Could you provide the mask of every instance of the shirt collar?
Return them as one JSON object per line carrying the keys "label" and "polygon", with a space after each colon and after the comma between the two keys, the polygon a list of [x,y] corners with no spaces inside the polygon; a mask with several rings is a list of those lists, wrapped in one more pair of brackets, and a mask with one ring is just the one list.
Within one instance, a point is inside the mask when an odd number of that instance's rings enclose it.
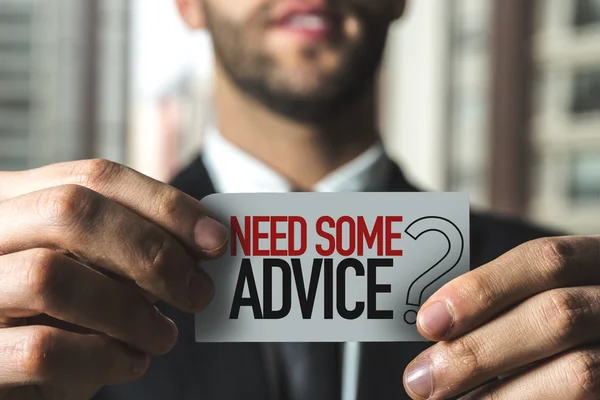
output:
{"label": "shirt collar", "polygon": [[[224,193],[255,193],[260,192],[281,193],[290,192],[292,188],[289,182],[281,175],[259,160],[240,149],[226,139],[214,128],[209,128],[206,133],[204,144],[203,159],[211,179],[217,192]],[[315,185],[314,192],[347,192],[370,191],[385,191],[393,166],[391,160],[387,157],[381,144],[377,143],[359,156],[331,173]]]}

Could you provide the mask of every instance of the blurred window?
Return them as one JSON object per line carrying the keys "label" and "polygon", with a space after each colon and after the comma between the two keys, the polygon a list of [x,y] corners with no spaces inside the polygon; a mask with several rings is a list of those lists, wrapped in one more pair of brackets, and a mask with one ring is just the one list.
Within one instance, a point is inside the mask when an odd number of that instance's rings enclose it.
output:
{"label": "blurred window", "polygon": [[586,27],[590,25],[600,24],[600,0],[576,0],[575,21],[575,26],[580,27]]}
{"label": "blurred window", "polygon": [[572,201],[577,203],[582,202],[596,202],[600,201],[600,152],[595,153],[589,152],[584,153],[576,153],[571,159],[569,172],[570,178],[569,196]]}
{"label": "blurred window", "polygon": [[[128,106],[130,44],[131,0],[0,0],[0,170],[24,169],[66,160],[99,157],[125,163],[127,154]],[[140,0],[143,4],[154,3]]]}
{"label": "blurred window", "polygon": [[5,171],[15,171],[24,169],[28,162],[28,159],[26,155],[18,156],[3,155],[0,158],[0,170]]}
{"label": "blurred window", "polygon": [[25,71],[7,70],[0,69],[0,81],[5,80],[10,81],[29,82],[30,77],[29,73]]}
{"label": "blurred window", "polygon": [[487,143],[489,139],[488,113],[490,93],[490,84],[489,63],[491,52],[490,46],[492,13],[491,2],[475,0],[453,0],[451,4],[452,17],[450,57],[449,108],[448,112],[449,124],[448,168],[447,175],[449,190],[466,191],[470,193],[472,202],[479,206],[488,204],[488,169],[487,160],[489,156]]}
{"label": "blurred window", "polygon": [[31,106],[31,66],[32,40],[31,36],[33,8],[31,2],[23,0],[19,1],[6,1],[0,0],[0,170],[14,170],[27,168],[29,164],[29,150]]}
{"label": "blurred window", "polygon": [[12,41],[0,41],[0,53],[6,53],[10,54],[29,53],[31,49],[30,43],[26,42]]}
{"label": "blurred window", "polygon": [[483,52],[487,50],[489,39],[487,35],[487,31],[483,29],[471,28],[470,30],[466,25],[457,27],[456,27],[454,48],[456,51],[473,52]]}
{"label": "blurred window", "polygon": [[22,12],[21,10],[17,9],[12,12],[4,12],[0,14],[0,23],[3,26],[8,26],[15,25],[19,26],[26,25],[31,25],[31,14],[26,12]]}
{"label": "blurred window", "polygon": [[578,114],[600,111],[600,65],[594,69],[582,69],[575,72],[573,80],[573,86],[571,110],[573,113]]}
{"label": "blurred window", "polygon": [[594,234],[600,230],[600,220],[596,215],[600,205],[600,0],[542,0],[537,2],[540,21],[539,33],[534,36],[534,57],[536,78],[540,84],[537,90],[537,104],[531,121],[533,131],[532,150],[535,155],[530,204],[530,215],[544,225],[553,225],[564,231],[580,234]]}

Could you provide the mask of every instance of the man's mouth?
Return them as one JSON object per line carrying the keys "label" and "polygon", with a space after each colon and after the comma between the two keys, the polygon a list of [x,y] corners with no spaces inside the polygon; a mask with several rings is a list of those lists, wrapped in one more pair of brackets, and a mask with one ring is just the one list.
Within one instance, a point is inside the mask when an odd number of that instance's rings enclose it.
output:
{"label": "man's mouth", "polygon": [[309,31],[322,31],[328,28],[328,22],[324,16],[317,14],[294,14],[284,20],[280,25],[288,28],[293,29]]}
{"label": "man's mouth", "polygon": [[280,11],[274,21],[274,26],[279,29],[308,40],[319,40],[324,38],[329,35],[334,23],[333,15],[323,5],[310,5],[303,3],[292,3]]}

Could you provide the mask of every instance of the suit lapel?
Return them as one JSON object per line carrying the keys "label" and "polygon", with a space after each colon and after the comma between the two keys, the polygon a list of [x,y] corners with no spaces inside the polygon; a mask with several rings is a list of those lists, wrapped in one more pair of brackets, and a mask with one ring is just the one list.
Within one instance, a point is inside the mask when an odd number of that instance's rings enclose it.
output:
{"label": "suit lapel", "polygon": [[[394,394],[396,399],[410,399],[403,388],[403,374],[405,369],[412,360],[425,350],[434,344],[430,342],[382,342],[378,343],[362,343],[361,364],[359,379],[359,389],[358,400],[381,400],[390,398],[390,394]],[[485,238],[483,232],[481,220],[477,215],[471,214],[470,223],[470,233],[471,269],[483,263],[482,242]],[[417,192],[421,191],[407,180],[400,168],[396,166],[391,174],[388,188],[388,192]]]}
{"label": "suit lapel", "polygon": [[200,200],[209,195],[215,193],[215,189],[206,167],[205,167],[201,157],[197,157],[191,164],[182,171],[172,180],[171,185],[198,200]]}
{"label": "suit lapel", "polygon": [[[261,343],[196,343],[194,335],[195,329],[193,315],[186,314],[162,303],[160,309],[177,323],[180,333],[180,338],[175,349],[167,356],[171,360],[163,365],[170,370],[161,373],[172,375],[178,382],[183,397],[159,397],[162,398],[195,399],[224,399],[281,400],[278,384],[273,377],[272,358]],[[186,168],[172,180],[171,185],[198,200],[216,192],[201,157],[198,157]],[[181,366],[175,370],[173,366]]]}

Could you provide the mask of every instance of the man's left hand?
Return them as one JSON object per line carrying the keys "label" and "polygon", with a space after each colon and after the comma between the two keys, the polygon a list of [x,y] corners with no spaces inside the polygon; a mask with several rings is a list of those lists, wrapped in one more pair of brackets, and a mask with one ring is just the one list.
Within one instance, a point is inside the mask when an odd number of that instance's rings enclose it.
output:
{"label": "man's left hand", "polygon": [[445,399],[471,391],[464,399],[492,399],[496,400],[531,399],[555,400],[600,398],[600,236],[590,237],[563,237],[534,240],[518,247],[494,261],[456,279],[442,287],[421,308],[417,321],[418,330],[426,339],[439,342],[418,356],[407,368],[404,378],[404,386],[413,399]]}

